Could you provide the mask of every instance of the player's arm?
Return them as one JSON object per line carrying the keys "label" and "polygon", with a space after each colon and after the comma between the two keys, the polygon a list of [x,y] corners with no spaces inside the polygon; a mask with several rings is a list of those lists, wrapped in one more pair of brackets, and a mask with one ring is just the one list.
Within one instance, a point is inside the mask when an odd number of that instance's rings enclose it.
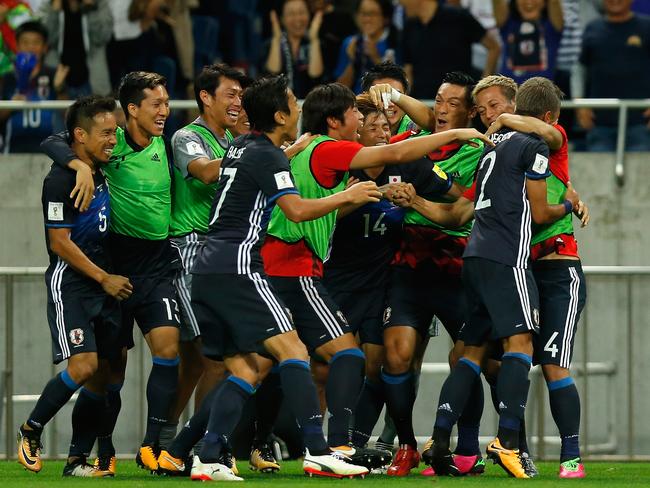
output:
{"label": "player's arm", "polygon": [[277,204],[290,221],[297,222],[302,222],[316,219],[346,205],[359,205],[373,202],[377,202],[381,199],[381,194],[374,182],[362,182],[353,185],[345,190],[324,198],[314,199],[304,199],[296,192],[283,195],[277,199]]}
{"label": "player's arm", "polygon": [[119,300],[126,299],[131,295],[133,288],[128,278],[122,276],[109,274],[92,262],[70,238],[71,232],[71,228],[67,227],[48,227],[47,231],[49,239],[51,251],[57,255],[74,269],[80,273],[92,279],[101,285],[105,292]]}
{"label": "player's arm", "polygon": [[530,203],[533,221],[537,224],[548,224],[556,221],[568,214],[572,213],[574,209],[578,207],[579,197],[577,193],[572,188],[566,189],[564,204],[549,205],[547,201],[547,187],[545,179],[533,179],[527,178],[526,183],[526,188],[528,199]]}
{"label": "player's arm", "polygon": [[432,109],[422,102],[408,95],[401,93],[388,84],[378,84],[371,87],[369,91],[371,98],[377,107],[384,110],[388,108],[389,101],[401,108],[419,127],[433,132],[435,129],[435,116]]}
{"label": "player's arm", "polygon": [[357,152],[350,163],[350,169],[361,169],[391,164],[400,164],[413,161],[444,145],[456,142],[477,145],[472,139],[479,139],[489,146],[495,145],[487,137],[474,129],[453,129],[443,132],[414,138],[392,144],[382,146],[364,147]]}
{"label": "player's arm", "polygon": [[397,205],[413,209],[429,220],[433,222],[448,228],[457,228],[462,226],[474,218],[474,202],[471,200],[462,196],[453,203],[438,203],[427,200],[417,194],[413,184],[405,184],[392,201]]}
{"label": "player's arm", "polygon": [[319,137],[319,134],[313,135],[309,132],[305,132],[294,142],[283,150],[287,159],[291,159],[297,154],[306,148],[315,138]]}
{"label": "player's arm", "polygon": [[76,172],[76,183],[69,197],[74,199],[74,207],[79,209],[82,212],[89,208],[94,192],[94,181],[92,173],[88,165],[78,158],[68,143],[66,131],[51,135],[40,143],[41,150],[59,166],[72,169]]}
{"label": "player's arm", "polygon": [[551,125],[535,117],[525,116],[515,114],[503,113],[495,120],[487,130],[486,135],[490,136],[498,131],[503,127],[507,127],[519,132],[529,133],[533,133],[541,137],[548,145],[551,150],[555,150],[560,149],[564,141],[562,133],[557,129]]}

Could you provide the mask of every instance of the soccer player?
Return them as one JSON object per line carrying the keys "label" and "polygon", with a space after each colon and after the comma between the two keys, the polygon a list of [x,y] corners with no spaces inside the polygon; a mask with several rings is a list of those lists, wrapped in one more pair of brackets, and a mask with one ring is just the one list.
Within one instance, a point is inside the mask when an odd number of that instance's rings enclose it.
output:
{"label": "soccer player", "polygon": [[[134,287],[134,294],[122,304],[123,341],[129,348],[133,346],[132,330],[135,319],[151,351],[153,364],[147,385],[147,426],[144,438],[136,457],[138,465],[152,471],[158,470],[157,456],[160,431],[171,412],[176,393],[178,374],[179,311],[173,280],[181,266],[180,256],[169,240],[171,217],[171,166],[172,154],[162,135],[169,112],[169,96],[166,89],[166,79],[157,73],[131,72],[122,79],[118,92],[120,102],[126,118],[126,130],[117,130],[117,144],[105,171],[108,180],[113,216],[109,230],[108,242],[116,271],[130,278]],[[63,139],[55,136],[44,141],[42,148],[60,165],[78,169],[80,164]],[[99,445],[100,463],[114,456],[114,449],[108,435]],[[118,405],[121,383],[110,386],[114,394],[114,405]],[[111,408],[111,420],[113,427],[120,408]]]}
{"label": "soccer player", "polygon": [[95,441],[96,433],[92,430],[93,409],[102,409],[105,400],[103,386],[97,377],[93,378],[98,369],[107,370],[107,360],[119,353],[120,310],[117,301],[127,299],[134,289],[128,278],[111,273],[111,264],[105,245],[111,214],[107,185],[101,168],[108,162],[116,143],[115,101],[110,98],[92,96],[79,99],[68,110],[66,124],[75,156],[89,167],[94,176],[95,192],[89,209],[82,214],[74,206],[70,193],[75,185],[75,171],[53,165],[43,184],[42,201],[48,253],[50,262],[45,277],[48,293],[47,315],[53,344],[53,363],[67,362],[66,368],[49,381],[25,423],[21,425],[18,436],[18,460],[28,471],[39,472],[42,468],[40,438],[44,427],[70,399],[77,390],[81,389],[72,414],[73,437],[63,475],[86,477],[113,476],[109,471],[96,469],[85,462]]}
{"label": "soccer player", "polygon": [[[175,406],[169,423],[162,429],[161,446],[167,447],[176,434],[178,420],[196,385],[195,410],[199,407],[206,393],[225,377],[225,369],[222,361],[213,361],[202,356],[200,334],[197,321],[191,306],[191,270],[198,250],[204,241],[208,229],[209,215],[219,175],[221,161],[229,144],[233,139],[230,129],[236,125],[241,109],[241,91],[248,83],[247,78],[240,72],[222,63],[204,67],[195,80],[194,90],[200,116],[190,124],[177,131],[172,138],[174,157],[174,171],[170,235],[173,243],[178,247],[183,261],[183,269],[174,281],[178,296],[181,321],[179,350],[180,354],[178,393]],[[166,458],[161,451],[161,460]]]}
{"label": "soccer player", "polygon": [[233,141],[222,163],[222,170],[211,212],[210,225],[206,242],[200,251],[193,270],[192,304],[198,320],[205,354],[209,356],[222,356],[231,375],[217,387],[212,399],[209,420],[203,446],[192,467],[191,479],[210,480],[239,480],[228,467],[219,462],[221,452],[238,421],[243,406],[262,378],[258,366],[258,354],[265,351],[278,361],[283,391],[302,430],[307,451],[303,466],[305,472],[336,477],[362,475],[369,471],[365,468],[351,464],[329,449],[322,433],[322,417],[307,361],[307,352],[293,328],[289,313],[266,278],[260,251],[272,206],[277,205],[292,221],[303,222],[329,213],[343,205],[377,201],[380,195],[374,183],[361,183],[327,199],[302,199],[294,185],[288,160],[279,147],[286,141],[295,139],[300,109],[284,75],[256,81],[245,93],[242,103],[248,115],[252,132]]}
{"label": "soccer player", "polygon": [[[308,223],[295,224],[276,208],[272,214],[267,238],[262,249],[266,273],[270,276],[274,287],[290,309],[302,341],[306,344],[311,354],[330,363],[326,391],[327,405],[330,416],[328,426],[328,442],[331,447],[353,456],[356,450],[348,446],[350,417],[362,386],[365,359],[340,308],[331,298],[321,282],[323,264],[328,255],[336,217],[336,212]],[[413,161],[444,145],[458,141],[462,144],[474,138],[488,140],[474,129],[458,129],[383,146],[365,147],[357,142],[360,117],[353,92],[342,85],[334,83],[320,86],[310,92],[303,105],[303,130],[321,135],[292,159],[291,171],[301,195],[312,197],[323,197],[338,194],[345,186],[348,180],[347,171]]]}
{"label": "soccer player", "polygon": [[[401,94],[408,93],[409,89],[409,83],[404,70],[402,67],[389,61],[386,61],[375,65],[368,70],[363,76],[361,82],[362,92],[369,92],[371,87],[380,84],[387,84],[396,90]],[[390,125],[390,130],[392,135],[400,134],[409,131],[415,132],[419,130],[408,115],[397,105],[390,101],[384,109],[387,118]]]}
{"label": "soccer player", "polygon": [[[404,216],[404,210],[385,200],[375,203],[369,203],[343,216],[338,220],[332,241],[332,252],[324,267],[323,283],[349,322],[353,332],[358,338],[366,358],[365,381],[355,410],[354,427],[352,433],[352,443],[355,448],[364,449],[385,402],[379,374],[384,354],[382,331],[382,318],[389,280],[389,264],[399,244]],[[450,198],[457,197],[459,192],[453,181],[430,160],[424,159],[404,165],[383,166],[350,171],[350,178],[363,181],[374,181],[380,186],[412,182],[422,193],[443,195],[449,194]],[[364,117],[363,126],[359,128],[359,142],[366,147],[381,146],[389,143],[390,129],[386,114],[378,109],[367,94],[356,96],[357,108]],[[390,453],[382,453],[370,468],[382,467],[390,462]]]}
{"label": "soccer player", "polygon": [[[518,447],[520,425],[524,414],[529,384],[528,375],[532,360],[533,344],[532,335],[539,333],[539,296],[529,265],[532,224],[550,224],[570,214],[578,204],[578,196],[572,188],[567,189],[560,204],[548,204],[546,179],[551,175],[548,166],[548,146],[537,136],[505,129],[494,134],[495,148],[483,156],[477,173],[475,207],[475,223],[464,256],[463,276],[470,313],[461,335],[465,345],[463,356],[452,370],[441,391],[433,433],[433,445],[426,460],[438,474],[459,474],[449,449],[450,432],[468,400],[468,387],[479,380],[480,368],[490,339],[499,339],[505,351],[497,382],[497,392],[500,403],[499,429],[496,439],[488,444],[487,454],[511,475],[518,478],[529,478],[520,459]],[[548,80],[537,78],[521,86],[517,95],[517,114],[537,117],[548,124],[559,114],[560,101],[555,86]]]}
{"label": "soccer player", "polygon": [[[471,222],[459,228],[442,226],[430,221],[411,208],[407,211],[401,245],[392,262],[391,286],[384,318],[384,341],[386,357],[382,374],[385,390],[387,409],[396,426],[400,448],[388,471],[388,475],[407,476],[411,469],[418,466],[420,458],[413,429],[412,416],[421,361],[429,336],[429,328],[435,315],[440,320],[454,343],[466,316],[466,306],[461,278],[462,256],[471,227]],[[437,93],[433,109],[387,85],[376,85],[371,88],[370,93],[376,103],[381,106],[391,101],[406,111],[419,126],[439,134],[461,127],[469,127],[475,111],[471,96],[474,80],[464,73],[453,72],[447,74]],[[471,186],[483,148],[467,145],[449,144],[428,155],[447,173],[454,176],[455,182],[464,188]],[[478,431],[483,405],[482,383],[474,384],[474,396],[462,418],[459,429],[461,439],[478,439]],[[479,445],[466,445],[461,441],[459,455],[474,456]],[[484,460],[479,457],[472,457],[474,473],[484,470]],[[434,195],[422,195],[427,199],[436,200]],[[392,139],[408,137],[408,132]],[[382,436],[380,442],[390,441]]]}

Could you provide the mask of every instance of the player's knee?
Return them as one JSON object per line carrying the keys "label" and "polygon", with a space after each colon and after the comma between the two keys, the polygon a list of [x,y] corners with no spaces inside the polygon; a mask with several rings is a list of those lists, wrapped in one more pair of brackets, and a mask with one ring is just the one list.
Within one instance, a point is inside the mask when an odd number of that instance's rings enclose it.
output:
{"label": "player's knee", "polygon": [[564,379],[570,377],[570,371],[566,368],[561,367],[553,364],[542,364],[542,369],[546,382],[552,382]]}
{"label": "player's knee", "polygon": [[152,348],[152,356],[158,357],[164,359],[174,359],[178,357],[178,342],[169,341],[164,343],[157,344],[156,347]]}
{"label": "player's knee", "polygon": [[394,374],[404,373],[410,369],[413,358],[413,353],[412,348],[408,347],[408,345],[403,342],[395,341],[390,348],[387,344],[386,351],[386,356],[385,367],[387,367],[388,371]]}
{"label": "player's knee", "polygon": [[67,367],[68,373],[75,383],[79,384],[83,384],[95,374],[98,368],[98,360],[96,355],[91,355],[83,358],[84,360],[70,361]]}
{"label": "player's knee", "polygon": [[505,352],[509,352],[514,353],[514,352],[528,354],[526,355],[532,356],[533,351],[532,336],[530,333],[524,333],[522,334],[517,334],[507,338],[505,341],[504,348]]}

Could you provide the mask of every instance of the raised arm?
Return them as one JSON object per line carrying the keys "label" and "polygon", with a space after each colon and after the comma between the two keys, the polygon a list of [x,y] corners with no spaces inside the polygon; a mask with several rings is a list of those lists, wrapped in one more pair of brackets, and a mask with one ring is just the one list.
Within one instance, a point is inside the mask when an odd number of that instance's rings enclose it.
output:
{"label": "raised arm", "polygon": [[485,135],[489,136],[495,133],[503,127],[507,127],[520,132],[537,134],[546,142],[551,150],[555,150],[560,149],[563,143],[563,137],[560,131],[551,125],[535,117],[525,116],[514,114],[502,113],[488,129]]}
{"label": "raised arm", "polygon": [[391,101],[400,108],[420,127],[433,132],[435,129],[435,116],[433,110],[422,102],[406,94],[402,94],[388,84],[378,84],[370,88],[369,93],[373,101],[377,107],[384,110],[388,108],[388,102]]}

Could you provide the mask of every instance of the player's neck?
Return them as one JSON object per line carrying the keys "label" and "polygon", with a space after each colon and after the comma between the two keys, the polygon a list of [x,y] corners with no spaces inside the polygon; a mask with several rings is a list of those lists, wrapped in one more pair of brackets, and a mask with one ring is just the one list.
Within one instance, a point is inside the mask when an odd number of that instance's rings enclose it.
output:
{"label": "player's neck", "polygon": [[133,141],[139,146],[143,148],[147,147],[152,141],[152,137],[141,130],[137,123],[136,119],[129,118],[126,125],[126,130]]}
{"label": "player's neck", "polygon": [[95,173],[96,167],[92,159],[87,155],[82,146],[77,143],[73,143],[71,147],[74,152],[78,158],[84,163],[90,167],[92,173]]}
{"label": "player's neck", "polygon": [[225,135],[226,128],[219,124],[214,116],[206,112],[202,114],[201,113],[201,117],[204,121],[208,127],[214,134],[223,139]]}
{"label": "player's neck", "polygon": [[281,147],[288,139],[286,135],[283,131],[281,127],[278,126],[274,131],[270,132],[263,132],[272,142],[276,147]]}

